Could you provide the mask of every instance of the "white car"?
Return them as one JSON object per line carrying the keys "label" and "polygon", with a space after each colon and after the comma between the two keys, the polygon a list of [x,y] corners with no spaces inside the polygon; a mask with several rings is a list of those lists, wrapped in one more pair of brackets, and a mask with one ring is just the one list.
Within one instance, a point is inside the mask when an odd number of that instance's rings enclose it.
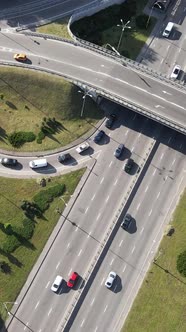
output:
{"label": "white car", "polygon": [[115,279],[116,279],[116,273],[112,271],[111,271],[108,276],[105,282],[105,286],[108,288],[111,288]]}
{"label": "white car", "polygon": [[62,283],[63,279],[62,277],[58,275],[55,279],[55,280],[52,285],[51,288],[51,289],[53,292],[57,292],[60,287]]}
{"label": "white car", "polygon": [[80,155],[83,151],[84,151],[88,149],[90,146],[88,142],[84,142],[84,143],[77,147],[76,150]]}
{"label": "white car", "polygon": [[180,65],[175,65],[172,72],[170,76],[170,78],[175,79],[177,79],[181,69]]}

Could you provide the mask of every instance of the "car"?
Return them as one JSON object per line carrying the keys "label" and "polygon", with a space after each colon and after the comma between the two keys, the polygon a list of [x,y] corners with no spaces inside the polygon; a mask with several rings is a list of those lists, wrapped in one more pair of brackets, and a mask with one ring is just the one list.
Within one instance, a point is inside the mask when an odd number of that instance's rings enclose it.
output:
{"label": "car", "polygon": [[120,157],[124,149],[124,144],[119,144],[119,145],[115,151],[114,154],[115,157],[118,158]]}
{"label": "car", "polygon": [[175,79],[177,79],[181,69],[180,65],[175,65],[172,72],[170,76],[170,78]]}
{"label": "car", "polygon": [[126,214],[123,219],[122,224],[121,222],[121,227],[125,230],[127,230],[130,226],[132,222],[132,216],[130,214]]}
{"label": "car", "polygon": [[106,121],[105,125],[107,128],[111,128],[113,125],[116,119],[116,115],[115,114],[111,114]]}
{"label": "car", "polygon": [[99,141],[104,137],[105,133],[102,129],[101,131],[99,131],[96,135],[93,140],[94,140],[95,143],[101,142]]}
{"label": "car", "polygon": [[124,166],[124,168],[125,172],[130,173],[134,165],[134,160],[130,158],[126,161],[126,162]]}
{"label": "car", "polygon": [[58,161],[61,163],[68,161],[70,158],[71,160],[71,155],[68,153],[62,153],[64,154],[60,154],[58,157]]}
{"label": "car", "polygon": [[79,277],[78,273],[77,272],[73,272],[70,277],[67,283],[67,286],[71,288],[73,288],[75,285]]}
{"label": "car", "polygon": [[114,280],[115,280],[117,275],[116,274],[114,271],[111,271],[108,276],[105,282],[105,286],[108,288],[111,288],[113,286]]}
{"label": "car", "polygon": [[26,54],[20,53],[16,53],[18,54],[14,54],[14,59],[18,61],[23,61],[23,62],[27,60],[27,58]]}
{"label": "car", "polygon": [[16,159],[8,158],[0,158],[0,163],[5,166],[16,166],[18,162]]}
{"label": "car", "polygon": [[59,274],[55,279],[51,287],[51,289],[53,292],[57,292],[59,289],[62,283],[63,279]]}
{"label": "car", "polygon": [[88,142],[85,142],[76,148],[76,152],[78,152],[80,154],[89,148],[90,146]]}

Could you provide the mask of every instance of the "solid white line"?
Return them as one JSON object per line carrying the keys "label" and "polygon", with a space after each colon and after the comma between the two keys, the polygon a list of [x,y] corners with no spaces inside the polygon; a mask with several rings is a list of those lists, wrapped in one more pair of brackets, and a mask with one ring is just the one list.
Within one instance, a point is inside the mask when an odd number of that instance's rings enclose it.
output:
{"label": "solid white line", "polygon": [[109,165],[109,169],[110,168],[113,162],[112,160]]}
{"label": "solid white line", "polygon": [[40,302],[41,301],[38,301],[35,307],[35,310],[37,308]]}
{"label": "solid white line", "polygon": [[82,251],[82,248],[79,252],[78,256],[80,256]]}
{"label": "solid white line", "polygon": [[95,298],[93,298],[92,303],[91,301],[90,306],[92,306],[95,300]]}
{"label": "solid white line", "polygon": [[121,240],[121,243],[120,241],[119,247],[121,247],[123,240]]}
{"label": "solid white line", "polygon": [[143,227],[140,232],[140,236],[143,232],[144,230],[144,227]]}
{"label": "solid white line", "polygon": [[138,210],[140,206],[140,203],[139,203],[136,209]]}
{"label": "solid white line", "polygon": [[107,200],[108,201],[110,196],[109,195],[105,201],[107,204]]}
{"label": "solid white line", "polygon": [[59,261],[56,267],[56,271],[57,270],[60,264],[60,263]]}
{"label": "solid white line", "polygon": [[101,214],[99,213],[96,219],[96,221],[99,219]]}
{"label": "solid white line", "polygon": [[158,199],[160,195],[160,192],[158,193],[156,198]]}
{"label": "solid white line", "polygon": [[91,199],[91,201],[93,201],[95,197],[95,193]]}
{"label": "solid white line", "polygon": [[153,173],[153,177],[154,176],[156,172],[156,168]]}
{"label": "solid white line", "polygon": [[148,189],[148,185],[145,190],[145,193]]}
{"label": "solid white line", "polygon": [[149,216],[150,216],[152,212],[152,208],[148,215]]}
{"label": "solid white line", "polygon": [[48,317],[51,313],[52,311],[52,308],[51,308],[48,313]]}
{"label": "solid white line", "polygon": [[104,311],[105,312],[107,310],[108,306],[107,304],[105,308]]}
{"label": "solid white line", "polygon": [[101,185],[104,180],[104,177],[103,177],[100,182]]}
{"label": "solid white line", "polygon": [[104,281],[104,279],[103,277],[101,284],[102,285]]}
{"label": "solid white line", "polygon": [[50,281],[49,281],[46,286],[45,288],[48,288],[48,286],[50,283]]}
{"label": "solid white line", "polygon": [[125,271],[126,267],[126,265],[125,265],[122,271],[123,273]]}
{"label": "solid white line", "polygon": [[80,326],[81,328],[83,325],[85,320],[84,318]]}
{"label": "solid white line", "polygon": [[134,249],[135,251],[135,246],[134,246],[131,252],[133,255]]}
{"label": "solid white line", "polygon": [[110,264],[110,266],[111,266],[114,260],[113,258]]}

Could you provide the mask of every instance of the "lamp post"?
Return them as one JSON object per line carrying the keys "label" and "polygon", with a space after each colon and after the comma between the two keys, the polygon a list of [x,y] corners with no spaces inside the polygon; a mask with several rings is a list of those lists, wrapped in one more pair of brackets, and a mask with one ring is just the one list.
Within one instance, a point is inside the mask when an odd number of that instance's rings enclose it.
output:
{"label": "lamp post", "polygon": [[128,22],[124,24],[122,19],[120,19],[121,23],[122,24],[118,24],[117,26],[122,28],[120,38],[118,43],[117,50],[118,52],[121,42],[122,38],[125,28],[131,29],[131,27],[127,25],[131,22],[129,21],[131,20],[127,21]]}
{"label": "lamp post", "polygon": [[150,19],[151,18],[154,7],[155,6],[152,6],[150,11],[146,25],[146,29],[148,27]]}
{"label": "lamp post", "polygon": [[105,47],[109,46],[118,56],[122,56],[121,55],[111,44],[107,43],[105,46]]}
{"label": "lamp post", "polygon": [[82,117],[84,112],[85,103],[86,97],[88,94],[91,98],[93,96],[89,93],[92,91],[93,91],[93,89],[89,89],[89,90],[84,92],[84,93],[80,90],[78,90],[79,93],[83,93],[83,98],[82,96],[83,100],[83,104],[82,105],[80,117]]}
{"label": "lamp post", "polygon": [[8,310],[7,305],[8,304],[16,304],[16,305],[19,303],[15,302],[2,302],[2,304],[6,310],[8,314],[9,315],[13,314]]}

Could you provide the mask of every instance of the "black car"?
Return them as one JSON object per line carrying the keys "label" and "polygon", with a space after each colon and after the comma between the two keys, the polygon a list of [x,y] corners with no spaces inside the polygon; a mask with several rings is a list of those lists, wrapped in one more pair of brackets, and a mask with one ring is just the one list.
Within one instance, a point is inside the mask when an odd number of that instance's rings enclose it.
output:
{"label": "black car", "polygon": [[0,163],[5,166],[16,166],[18,162],[16,159],[8,158],[0,158]]}
{"label": "black car", "polygon": [[93,140],[94,140],[95,143],[101,142],[100,141],[103,137],[105,134],[106,133],[102,130],[100,131],[96,134],[96,135]]}
{"label": "black car", "polygon": [[68,161],[70,158],[71,160],[71,155],[69,153],[65,153],[58,156],[58,161],[61,163]]}
{"label": "black car", "polygon": [[119,145],[115,151],[114,154],[115,157],[118,158],[120,157],[124,149],[124,144],[119,144]]}
{"label": "black car", "polygon": [[111,114],[106,121],[105,125],[107,128],[111,128],[113,125],[116,119],[116,115],[115,114]]}
{"label": "black car", "polygon": [[132,216],[130,214],[126,214],[124,218],[123,219],[122,224],[121,222],[121,227],[126,230],[130,227],[132,220]]}
{"label": "black car", "polygon": [[128,159],[125,165],[124,164],[124,168],[125,172],[130,173],[134,165],[134,160],[132,159]]}

